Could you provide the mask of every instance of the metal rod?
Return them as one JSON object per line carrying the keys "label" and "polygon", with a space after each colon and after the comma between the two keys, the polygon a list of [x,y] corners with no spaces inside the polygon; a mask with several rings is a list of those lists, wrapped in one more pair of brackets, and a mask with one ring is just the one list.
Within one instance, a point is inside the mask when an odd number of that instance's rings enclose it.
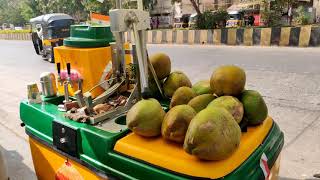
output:
{"label": "metal rod", "polygon": [[121,9],[122,8],[122,4],[121,0],[116,0],[116,9]]}
{"label": "metal rod", "polygon": [[68,86],[69,83],[66,81],[63,83],[64,89],[65,102],[69,102],[70,101],[69,97]]}
{"label": "metal rod", "polygon": [[79,90],[75,92],[75,97],[77,102],[79,106],[79,107],[83,107],[86,106],[83,95],[81,90]]}
{"label": "metal rod", "polygon": [[125,76],[124,70],[125,70],[123,66],[125,66],[124,61],[124,48],[123,50],[124,44],[124,39],[123,32],[117,32],[119,33],[114,33],[116,41],[117,49],[116,47],[117,51],[117,57],[116,64],[117,76],[118,78],[121,74],[121,73]]}
{"label": "metal rod", "polygon": [[137,24],[133,23],[133,29],[136,45],[136,53],[138,58],[138,62],[140,74],[140,78],[141,92],[142,97],[145,98],[150,94],[149,90],[148,81],[148,67],[144,57],[144,50],[142,49],[143,47],[141,40],[140,34],[142,34],[137,31],[136,25]]}
{"label": "metal rod", "polygon": [[[113,43],[110,43],[112,54],[112,65],[113,75],[115,79],[119,74],[121,72],[117,72],[119,71],[118,62],[118,55],[117,44],[115,42],[111,42]],[[118,78],[117,81],[118,83]]]}
{"label": "metal rod", "polygon": [[78,81],[78,90],[82,91],[83,79],[79,78]]}
{"label": "metal rod", "polygon": [[134,66],[135,70],[136,81],[136,85],[135,89],[137,89],[137,90],[138,94],[137,92],[138,99],[141,99],[141,91],[140,78],[140,74],[137,55],[136,49],[136,45],[132,45],[132,53],[133,63],[135,67]]}
{"label": "metal rod", "polygon": [[85,103],[86,106],[88,111],[89,111],[89,114],[93,114],[94,113],[93,110],[93,102],[92,98],[91,93],[87,92],[83,94]]}

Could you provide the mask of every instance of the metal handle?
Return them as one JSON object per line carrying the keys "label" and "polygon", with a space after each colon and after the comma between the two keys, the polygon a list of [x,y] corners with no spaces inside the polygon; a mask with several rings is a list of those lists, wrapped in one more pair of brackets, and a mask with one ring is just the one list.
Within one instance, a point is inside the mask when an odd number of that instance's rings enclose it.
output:
{"label": "metal handle", "polygon": [[136,46],[136,51],[138,62],[140,74],[140,78],[141,94],[143,98],[149,98],[151,94],[149,87],[148,80],[148,66],[145,49],[143,46],[143,31],[138,31],[134,22],[133,25],[133,29]]}
{"label": "metal handle", "polygon": [[67,72],[70,77],[71,74],[71,64],[69,63],[67,63]]}
{"label": "metal handle", "polygon": [[68,86],[69,83],[68,82],[64,82],[63,87],[64,85],[64,91],[65,101],[68,102],[70,101],[69,97]]}
{"label": "metal handle", "polygon": [[60,75],[61,71],[61,63],[57,63],[56,67],[57,66],[58,75]]}

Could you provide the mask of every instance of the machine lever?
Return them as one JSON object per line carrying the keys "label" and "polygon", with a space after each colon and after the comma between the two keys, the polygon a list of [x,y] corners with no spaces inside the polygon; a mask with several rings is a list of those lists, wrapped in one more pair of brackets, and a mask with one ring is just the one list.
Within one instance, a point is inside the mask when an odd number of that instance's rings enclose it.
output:
{"label": "machine lever", "polygon": [[71,64],[69,63],[67,63],[67,72],[70,78],[71,72]]}
{"label": "machine lever", "polygon": [[73,88],[73,85],[71,81],[71,64],[69,63],[67,63],[67,70],[68,76],[67,80],[70,85],[71,88]]}
{"label": "machine lever", "polygon": [[148,81],[148,60],[146,56],[146,50],[144,46],[142,41],[143,31],[141,30],[137,30],[136,23],[134,23],[132,24],[133,28],[134,37],[136,41],[136,53],[138,61],[139,68],[140,74],[140,80],[141,92],[141,96],[146,99],[150,97],[151,96],[151,92],[149,88]]}
{"label": "machine lever", "polygon": [[68,86],[68,82],[64,82],[63,87],[64,85],[64,90],[65,102],[69,102],[70,101],[69,96]]}
{"label": "machine lever", "polygon": [[61,69],[61,63],[57,63],[57,68],[58,74],[60,77]]}
{"label": "machine lever", "polygon": [[63,82],[62,84],[61,75],[61,63],[57,63],[56,67],[57,66],[58,75],[58,79],[57,79],[61,86],[62,86]]}

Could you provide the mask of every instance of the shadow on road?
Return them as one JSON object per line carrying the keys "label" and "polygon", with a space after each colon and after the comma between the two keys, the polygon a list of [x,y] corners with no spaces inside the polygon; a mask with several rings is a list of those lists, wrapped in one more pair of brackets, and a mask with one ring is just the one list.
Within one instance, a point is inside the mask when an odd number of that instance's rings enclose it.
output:
{"label": "shadow on road", "polygon": [[0,150],[3,154],[6,161],[6,165],[8,170],[8,175],[10,179],[11,180],[16,180],[20,179],[33,180],[37,179],[35,174],[34,171],[29,168],[23,161],[24,159],[17,151],[13,150],[7,150],[0,146]]}

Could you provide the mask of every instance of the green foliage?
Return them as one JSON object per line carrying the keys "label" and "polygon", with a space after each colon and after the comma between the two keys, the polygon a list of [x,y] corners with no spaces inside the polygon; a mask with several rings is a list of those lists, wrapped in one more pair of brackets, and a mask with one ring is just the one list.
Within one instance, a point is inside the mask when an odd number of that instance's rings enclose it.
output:
{"label": "green foliage", "polygon": [[18,0],[0,0],[0,24],[6,23],[10,23],[18,25],[22,25],[26,22],[25,21],[21,15],[20,16],[21,12],[20,1]]}
{"label": "green foliage", "polygon": [[[110,9],[115,6],[114,0],[106,0],[102,3],[95,0],[0,0],[0,25],[4,23],[8,23],[18,25],[22,25],[28,22],[32,18],[41,15],[51,13],[65,13],[71,15],[76,21],[87,20],[88,16],[92,10],[92,12],[101,13],[107,15]],[[151,0],[144,0],[149,1]]]}
{"label": "green foliage", "polygon": [[284,7],[282,6],[284,5],[283,3],[279,1],[275,1],[275,2],[272,7],[272,9],[269,8],[269,4],[268,1],[264,0],[263,2],[263,6],[264,8],[262,12],[262,16],[261,17],[264,22],[265,25],[268,26],[277,26],[281,25],[281,21],[282,13]]}
{"label": "green foliage", "polygon": [[229,15],[227,11],[223,9],[219,9],[218,11],[214,12],[214,17],[216,22],[219,26],[220,27],[224,27],[226,22],[229,19]]}
{"label": "green foliage", "polygon": [[102,3],[99,2],[95,0],[82,0],[82,3],[86,12],[95,12],[100,13],[106,15],[108,15],[110,9],[112,9],[112,7],[115,7],[115,1],[111,0],[106,0]]}
{"label": "green foliage", "polygon": [[310,14],[306,12],[304,7],[303,6],[299,6],[296,11],[296,17],[294,19],[295,23],[301,25],[305,25],[310,23],[311,18]]}
{"label": "green foliage", "polygon": [[[0,25],[4,23],[8,23],[16,25],[23,25],[28,22],[32,18],[41,15],[51,13],[65,13],[71,15],[78,22],[83,20],[87,20],[90,12],[95,12],[103,14],[108,15],[110,9],[115,8],[115,0],[105,0],[102,4],[96,0],[0,0]],[[129,0],[123,2],[124,8],[137,8],[137,3]],[[149,9],[153,0],[143,0],[144,5],[145,9]]]}
{"label": "green foliage", "polygon": [[225,23],[229,17],[227,11],[221,9],[215,12],[207,11],[206,11],[199,15],[198,16],[196,23],[196,27],[199,29],[213,29],[219,27],[224,27],[225,25]]}
{"label": "green foliage", "polygon": [[28,1],[22,1],[21,4],[21,15],[25,21],[26,22],[28,22],[31,18],[36,17],[39,13],[40,15],[40,12],[37,7],[37,3],[36,0],[30,0]]}
{"label": "green foliage", "polygon": [[286,9],[290,6],[294,6],[297,2],[296,0],[279,0],[271,1],[272,6],[270,8],[269,5],[270,0],[263,0],[263,8],[262,15],[261,17],[264,22],[266,26],[278,26],[282,25],[281,22],[281,18],[284,11]]}
{"label": "green foliage", "polygon": [[20,33],[30,33],[30,30],[0,30],[0,34],[5,34]]}
{"label": "green foliage", "polygon": [[200,16],[199,14],[196,22],[196,27],[199,29],[211,29],[215,28],[216,25],[215,22],[213,13],[211,11],[207,11],[203,12]]}

